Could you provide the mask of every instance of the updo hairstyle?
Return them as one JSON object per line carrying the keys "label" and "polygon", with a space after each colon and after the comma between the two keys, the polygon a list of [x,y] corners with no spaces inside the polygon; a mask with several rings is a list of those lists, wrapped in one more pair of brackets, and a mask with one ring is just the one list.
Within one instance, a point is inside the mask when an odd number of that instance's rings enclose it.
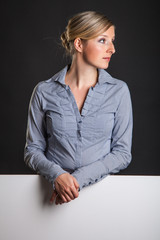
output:
{"label": "updo hairstyle", "polygon": [[74,41],[76,38],[80,38],[84,40],[88,40],[96,37],[110,28],[113,24],[106,16],[100,13],[93,11],[84,11],[86,12],[82,12],[75,15],[69,20],[65,30],[61,35],[62,46],[66,49],[67,55],[68,53],[71,57],[74,54],[75,50],[74,45]]}

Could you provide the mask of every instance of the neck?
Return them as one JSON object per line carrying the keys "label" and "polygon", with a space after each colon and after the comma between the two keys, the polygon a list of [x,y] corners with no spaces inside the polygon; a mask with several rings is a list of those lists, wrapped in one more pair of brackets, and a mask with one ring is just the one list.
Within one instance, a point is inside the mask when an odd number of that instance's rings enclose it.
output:
{"label": "neck", "polygon": [[95,86],[96,82],[97,84],[98,73],[96,68],[88,64],[83,61],[82,61],[76,57],[73,56],[72,63],[69,70],[68,71],[66,75],[66,84],[69,85],[69,84],[73,85],[79,89],[86,88],[86,87],[90,88],[91,86]]}

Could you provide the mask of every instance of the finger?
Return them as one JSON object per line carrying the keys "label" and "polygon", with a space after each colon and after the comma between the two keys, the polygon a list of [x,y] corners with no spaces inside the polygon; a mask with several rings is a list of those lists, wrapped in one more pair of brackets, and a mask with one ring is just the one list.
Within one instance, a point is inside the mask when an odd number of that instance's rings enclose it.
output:
{"label": "finger", "polygon": [[79,189],[79,185],[76,179],[73,177],[74,183],[75,186],[78,191]]}
{"label": "finger", "polygon": [[65,193],[61,194],[63,193],[59,193],[59,195],[63,202],[68,202],[69,200],[68,195]]}
{"label": "finger", "polygon": [[71,200],[67,193],[63,190],[64,191],[59,191],[57,190],[58,195],[59,195],[63,202],[67,202],[71,201]]}
{"label": "finger", "polygon": [[50,200],[52,202],[55,200],[56,194],[57,193],[53,192],[51,197]]}
{"label": "finger", "polygon": [[61,204],[59,205],[66,203],[71,201],[67,201],[65,202],[59,197],[61,196],[57,196],[55,203],[56,205]]}
{"label": "finger", "polygon": [[72,193],[71,194],[71,189],[69,192],[69,190],[64,193],[65,198],[67,201],[68,202],[69,202],[74,199],[74,197]]}
{"label": "finger", "polygon": [[74,186],[76,187],[76,188],[78,192],[80,188],[79,185]]}
{"label": "finger", "polygon": [[50,203],[54,203],[52,202],[54,201],[57,194],[56,191],[53,191],[53,193],[50,199]]}
{"label": "finger", "polygon": [[55,203],[56,205],[64,203],[62,199],[61,199],[59,195],[57,195]]}
{"label": "finger", "polygon": [[60,199],[58,194],[55,201],[56,206],[57,205],[60,203]]}
{"label": "finger", "polygon": [[79,195],[79,193],[77,188],[73,187],[72,189],[72,193],[74,197],[74,199],[78,197]]}
{"label": "finger", "polygon": [[75,187],[73,186],[71,187],[67,190],[65,191],[67,200],[70,201],[75,199],[75,197],[73,193],[73,189],[75,189]]}
{"label": "finger", "polygon": [[68,202],[74,199],[75,198],[72,192],[72,188],[76,188],[74,186],[73,187],[69,187],[65,189],[61,192],[59,192],[60,197],[63,199],[64,202],[66,199],[66,202]]}
{"label": "finger", "polygon": [[76,188],[79,188],[79,185],[75,180],[74,184]]}

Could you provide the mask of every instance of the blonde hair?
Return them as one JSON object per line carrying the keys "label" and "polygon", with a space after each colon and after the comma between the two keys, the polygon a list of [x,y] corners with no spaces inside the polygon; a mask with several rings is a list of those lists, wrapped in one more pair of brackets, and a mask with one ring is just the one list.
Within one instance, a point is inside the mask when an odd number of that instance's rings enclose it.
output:
{"label": "blonde hair", "polygon": [[113,24],[106,16],[100,13],[93,11],[84,11],[86,12],[82,12],[75,15],[69,20],[65,30],[61,35],[62,46],[66,49],[67,53],[72,56],[73,55],[75,51],[74,45],[74,41],[77,37],[84,40],[88,40],[96,37],[111,27]]}

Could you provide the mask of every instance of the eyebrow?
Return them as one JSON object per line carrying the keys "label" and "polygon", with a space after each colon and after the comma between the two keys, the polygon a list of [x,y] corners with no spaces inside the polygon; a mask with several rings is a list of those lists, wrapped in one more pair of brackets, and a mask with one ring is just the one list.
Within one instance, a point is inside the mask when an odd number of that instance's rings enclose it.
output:
{"label": "eyebrow", "polygon": [[[103,34],[98,36],[103,36],[108,38],[108,35],[105,35]],[[115,35],[112,37],[115,38]]]}

